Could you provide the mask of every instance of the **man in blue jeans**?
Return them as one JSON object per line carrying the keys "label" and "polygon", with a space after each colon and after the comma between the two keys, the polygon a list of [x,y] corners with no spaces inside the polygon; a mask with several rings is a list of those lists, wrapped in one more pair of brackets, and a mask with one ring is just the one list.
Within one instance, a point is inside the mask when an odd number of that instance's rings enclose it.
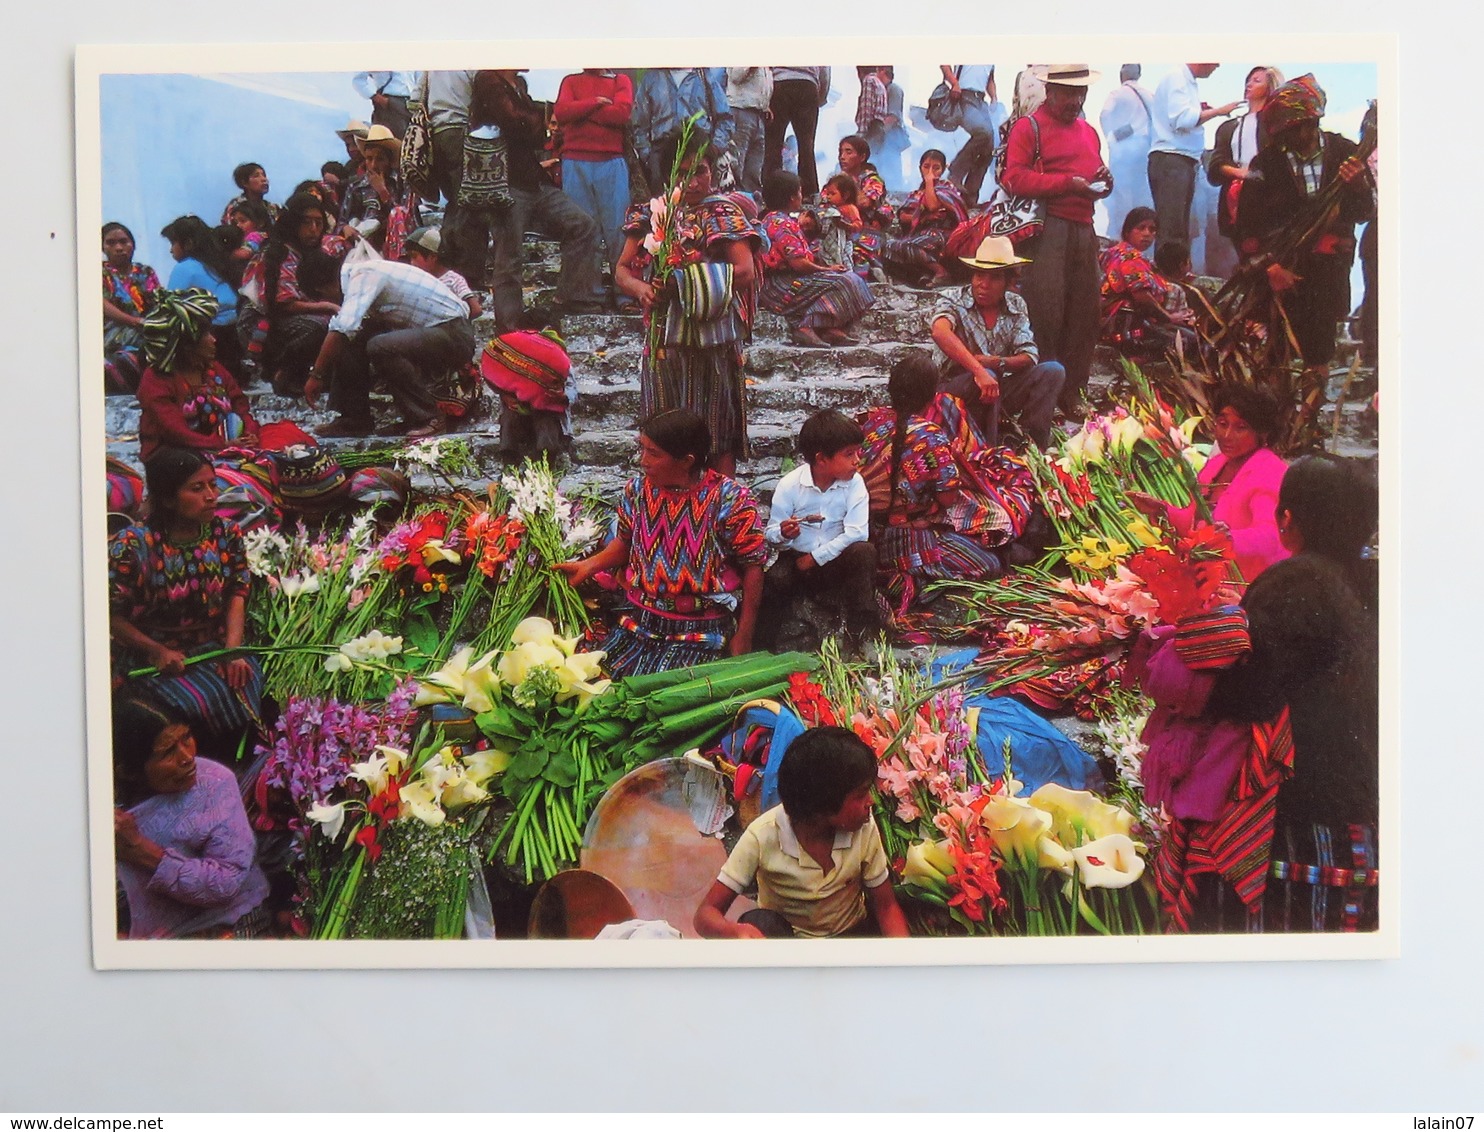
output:
{"label": "man in blue jeans", "polygon": [[600,237],[597,222],[551,183],[540,165],[547,136],[544,110],[530,97],[526,82],[518,70],[480,71],[474,83],[474,114],[498,126],[507,145],[510,206],[493,227],[492,298],[497,327],[502,333],[515,329],[523,308],[522,295],[523,242],[527,230],[535,230],[557,239],[561,245],[561,265],[555,303],[562,313],[591,313],[606,309],[597,268],[596,251]]}
{"label": "man in blue jeans", "polygon": [[951,97],[960,102],[964,128],[971,136],[954,156],[949,169],[949,176],[963,191],[966,205],[973,207],[979,203],[979,194],[992,161],[995,148],[994,123],[991,107],[997,98],[993,65],[944,66],[940,67]]}

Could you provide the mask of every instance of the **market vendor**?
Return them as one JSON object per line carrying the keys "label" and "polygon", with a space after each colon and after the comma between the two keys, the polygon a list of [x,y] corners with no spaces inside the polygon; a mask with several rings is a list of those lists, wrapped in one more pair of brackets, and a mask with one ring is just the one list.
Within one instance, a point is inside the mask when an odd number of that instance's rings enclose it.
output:
{"label": "market vendor", "polygon": [[187,666],[187,658],[207,651],[238,648],[244,641],[249,576],[240,528],[215,514],[218,493],[215,470],[209,459],[194,449],[163,448],[144,463],[149,518],[121,530],[108,541],[110,629],[120,669],[155,666],[160,674],[140,679],[142,688],[194,725],[198,735],[215,749],[235,749],[245,729],[259,726],[263,676],[256,658],[248,656],[201,661]]}
{"label": "market vendor", "polygon": [[[1288,464],[1268,446],[1278,430],[1279,412],[1276,401],[1266,389],[1235,383],[1220,386],[1209,402],[1218,451],[1199,471],[1197,481],[1214,520],[1232,535],[1237,564],[1245,581],[1251,582],[1268,567],[1290,555],[1281,542],[1275,507]],[[1189,534],[1196,520],[1196,505],[1178,509],[1142,492],[1129,492],[1129,498],[1142,512],[1155,518],[1167,518],[1179,535]]]}
{"label": "market vendor", "polygon": [[270,886],[255,860],[255,840],[233,772],[219,763],[197,758],[196,742],[189,725],[153,703],[127,697],[113,705],[113,745],[115,794],[114,829],[118,876],[128,902],[130,939],[187,938],[247,938],[259,934],[269,921],[263,907]]}
{"label": "market vendor", "polygon": [[217,341],[213,323],[218,303],[207,291],[159,291],[154,305],[142,321],[143,350],[148,364],[140,379],[137,394],[141,410],[139,429],[140,459],[147,462],[165,445],[213,452],[230,446],[257,447],[259,427],[251,412],[247,398],[229,371],[217,359]]}
{"label": "market vendor", "polygon": [[617,533],[601,550],[584,559],[555,565],[576,586],[604,570],[622,570],[621,582],[630,606],[600,646],[607,654],[606,666],[615,676],[664,671],[715,659],[724,648],[732,656],[750,652],[763,588],[763,567],[768,554],[758,504],[746,485],[706,467],[713,440],[704,419],[687,409],[674,409],[652,416],[641,424],[638,440],[641,475],[628,482],[617,505]]}
{"label": "market vendor", "polygon": [[[1244,743],[1226,776],[1229,786],[1213,815],[1177,809],[1153,867],[1171,931],[1251,930],[1278,931],[1372,930],[1376,925],[1376,823],[1379,802],[1375,587],[1362,552],[1376,525],[1376,487],[1339,459],[1318,455],[1301,460],[1285,473],[1277,501],[1278,527],[1289,558],[1272,566],[1247,589],[1240,612],[1251,648],[1232,650],[1233,627],[1198,637],[1184,620],[1168,651],[1153,658],[1143,682],[1158,704],[1196,706],[1205,721],[1243,728]],[[1169,782],[1166,794],[1176,802],[1211,760],[1212,751],[1169,748],[1155,728],[1168,726],[1156,712],[1144,734],[1146,780]],[[1239,651],[1232,661],[1212,670],[1212,656]]]}
{"label": "market vendor", "polygon": [[[905,614],[916,601],[920,585],[937,580],[977,581],[1000,576],[1004,563],[992,546],[1013,537],[1001,523],[987,521],[988,511],[973,504],[965,495],[966,483],[948,433],[934,416],[939,371],[926,351],[913,351],[893,365],[888,382],[889,407],[874,409],[863,422],[865,437],[862,453],[866,483],[886,485],[872,493],[872,538],[877,545],[888,598],[897,616]],[[954,399],[955,416],[962,416],[962,406]]]}

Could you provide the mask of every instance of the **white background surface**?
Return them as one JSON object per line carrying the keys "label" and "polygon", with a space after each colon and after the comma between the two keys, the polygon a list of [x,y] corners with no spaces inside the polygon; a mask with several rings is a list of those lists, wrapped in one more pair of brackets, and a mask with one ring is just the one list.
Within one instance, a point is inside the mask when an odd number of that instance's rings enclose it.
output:
{"label": "white background surface", "polygon": [[[0,1111],[601,1108],[1376,1109],[1455,1111],[1479,1107],[1484,1066],[1479,954],[1479,652],[1475,422],[1480,420],[1477,60],[1451,7],[1354,3],[1311,12],[1290,2],[1227,8],[1058,8],[945,4],[851,5],[746,4],[752,21],[716,5],[523,6],[466,2],[309,6],[282,0],[223,6],[78,2],[27,7],[8,16],[4,210],[12,243],[3,280],[5,410],[0,419],[6,551],[0,558],[0,704],[6,737],[0,849]],[[711,25],[761,34],[926,31],[995,32],[1015,18],[1046,18],[1040,32],[1125,33],[1180,20],[1182,32],[1402,31],[1402,115],[1402,198],[1412,217],[1403,228],[1402,370],[1387,421],[1400,427],[1401,527],[1385,550],[1403,561],[1403,959],[1385,962],[866,970],[96,973],[90,963],[83,756],[71,63],[74,43],[512,37],[702,33]]]}

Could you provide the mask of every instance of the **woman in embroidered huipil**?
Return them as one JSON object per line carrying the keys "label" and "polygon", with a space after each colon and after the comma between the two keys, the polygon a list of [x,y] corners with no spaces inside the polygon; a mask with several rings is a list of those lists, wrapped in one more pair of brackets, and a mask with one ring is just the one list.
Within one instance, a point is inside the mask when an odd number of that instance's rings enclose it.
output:
{"label": "woman in embroidered huipil", "polygon": [[258,726],[263,682],[261,669],[253,656],[185,663],[189,656],[221,648],[236,648],[244,643],[249,575],[240,527],[215,515],[217,492],[215,470],[207,457],[192,449],[164,448],[144,464],[150,513],[147,521],[126,527],[111,538],[108,546],[110,629],[119,675],[135,667],[157,667],[160,674],[139,679],[144,689],[194,725],[202,739],[234,744],[248,726]]}
{"label": "woman in embroidered huipil", "polygon": [[661,413],[642,423],[638,442],[642,474],[627,484],[617,507],[617,534],[600,551],[582,560],[557,565],[576,586],[602,571],[615,571],[630,605],[600,647],[607,653],[606,666],[615,676],[662,671],[715,659],[724,648],[732,656],[751,651],[767,553],[764,528],[756,501],[748,487],[705,466],[711,442],[704,420],[684,409]]}

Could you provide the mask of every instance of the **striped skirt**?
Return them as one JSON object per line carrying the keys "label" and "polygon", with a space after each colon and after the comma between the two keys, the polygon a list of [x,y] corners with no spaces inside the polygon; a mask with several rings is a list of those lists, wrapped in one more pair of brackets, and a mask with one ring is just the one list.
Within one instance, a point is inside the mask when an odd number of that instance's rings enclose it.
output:
{"label": "striped skirt", "polygon": [[873,297],[869,287],[861,277],[849,272],[809,274],[797,274],[785,271],[774,271],[767,274],[759,295],[759,302],[764,309],[782,316],[791,327],[824,328],[845,327],[852,323],[872,305]]}
{"label": "striped skirt", "polygon": [[898,268],[918,274],[930,272],[933,266],[941,262],[949,233],[941,229],[929,229],[909,236],[883,239],[879,251],[879,258],[889,268]]}
{"label": "striped skirt", "polygon": [[684,408],[695,412],[705,420],[711,433],[713,454],[731,453],[740,459],[748,457],[741,351],[736,343],[707,348],[665,346],[653,355],[646,355],[641,370],[641,417],[646,418],[658,412]]}
{"label": "striped skirt", "polygon": [[879,548],[884,587],[891,608],[897,616],[905,615],[915,603],[921,582],[945,580],[977,581],[998,577],[1004,569],[1001,557],[978,541],[955,532],[904,527],[887,527],[881,532]]}
{"label": "striped skirt", "polygon": [[[188,666],[182,675],[141,678],[133,683],[161,702],[202,735],[223,738],[235,737],[251,728],[261,729],[260,721],[264,679],[258,657],[246,655],[251,672],[247,685],[241,689],[230,688],[216,662],[208,661]],[[219,648],[219,644],[210,644],[191,651],[197,653]]]}
{"label": "striped skirt", "polygon": [[668,671],[718,659],[733,629],[733,620],[728,614],[690,618],[664,616],[649,610],[630,608],[620,614],[618,623],[598,647],[606,653],[605,666],[615,677]]}

